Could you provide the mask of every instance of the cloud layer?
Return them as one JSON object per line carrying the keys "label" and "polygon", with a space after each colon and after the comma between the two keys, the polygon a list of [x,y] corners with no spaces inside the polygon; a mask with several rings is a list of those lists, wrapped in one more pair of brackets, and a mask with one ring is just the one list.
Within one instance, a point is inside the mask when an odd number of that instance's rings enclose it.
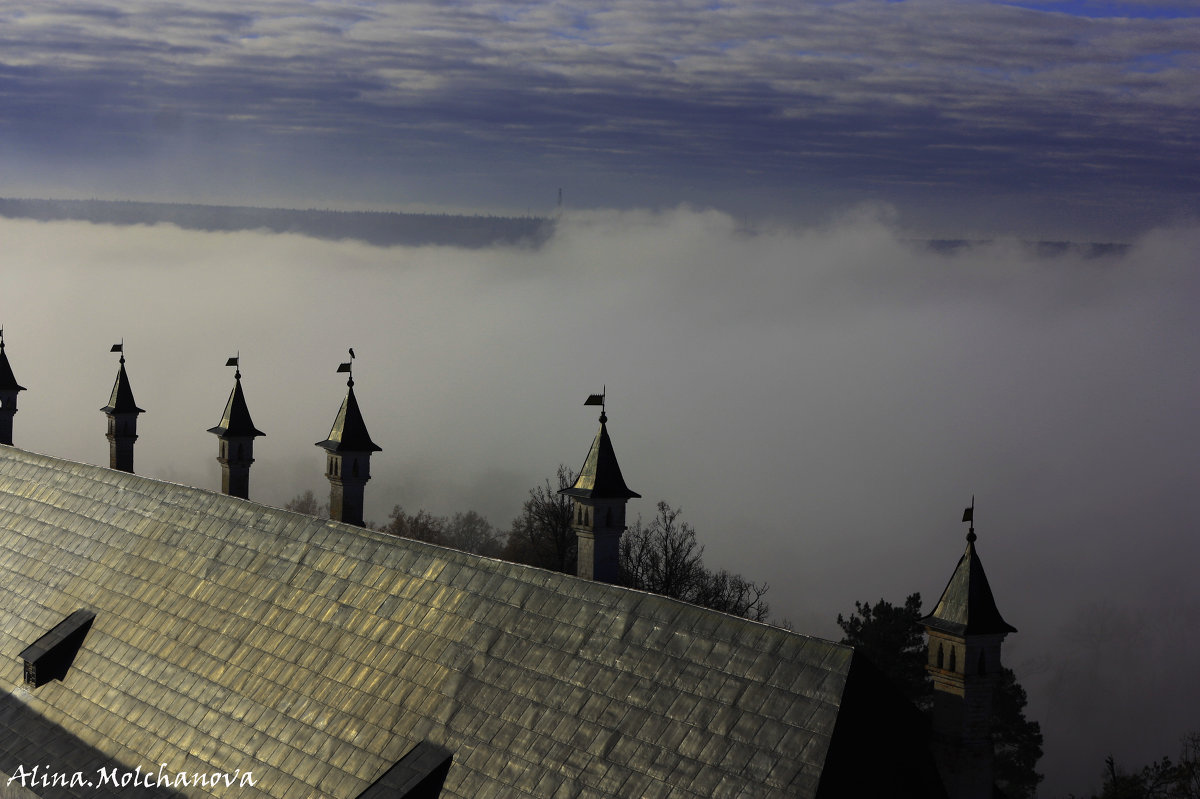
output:
{"label": "cloud layer", "polygon": [[1129,235],[1170,214],[1193,214],[1200,177],[1195,150],[1199,17],[1183,3],[1026,3],[850,0],[833,2],[505,3],[214,2],[197,4],[92,1],[37,6],[0,2],[0,151],[13,185],[44,193],[190,200],[431,203],[545,210],[562,184],[575,203],[623,205],[694,203],[748,213],[798,213],[870,199],[897,201],[925,229]]}
{"label": "cloud layer", "polygon": [[[528,492],[562,462],[578,468],[596,429],[595,411],[581,401],[607,384],[611,436],[629,485],[644,496],[630,511],[649,516],[659,498],[678,506],[699,532],[709,563],[770,583],[773,609],[805,632],[837,637],[834,618],[859,600],[900,599],[914,590],[935,602],[964,545],[959,512],[976,495],[979,546],[1002,612],[1020,631],[1005,647],[1046,730],[1050,795],[1087,789],[1110,751],[1131,766],[1172,751],[1196,701],[1183,677],[1200,667],[1200,642],[1178,634],[1200,620],[1194,482],[1200,467],[1195,409],[1200,338],[1194,320],[1200,230],[1156,230],[1121,256],[1037,258],[1013,239],[939,255],[906,240],[884,210],[865,210],[818,228],[745,231],[724,213],[679,211],[568,213],[542,249],[377,248],[291,236],[1,221],[2,320],[13,368],[24,386],[14,437],[21,447],[94,463],[108,461],[101,413],[117,367],[108,345],[124,337],[134,395],[142,408],[136,466],[143,475],[218,488],[214,426],[233,382],[224,359],[240,350],[247,401],[260,430],[250,496],[277,505],[309,487],[324,494],[323,458],[313,443],[324,439],[346,388],[335,367],[354,346],[356,393],[379,453],[374,457],[366,516],[382,522],[394,504],[443,514],[473,508],[505,527]],[[1121,656],[1132,629],[1147,658]]]}

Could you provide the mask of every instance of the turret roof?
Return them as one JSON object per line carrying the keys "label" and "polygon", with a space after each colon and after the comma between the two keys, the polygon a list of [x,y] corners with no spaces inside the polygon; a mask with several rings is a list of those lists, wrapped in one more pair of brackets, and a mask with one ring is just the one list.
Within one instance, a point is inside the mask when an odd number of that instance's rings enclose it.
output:
{"label": "turret roof", "polygon": [[331,452],[374,452],[382,449],[371,440],[360,411],[353,389],[353,380],[349,379],[347,394],[339,410],[327,439],[315,444]]}
{"label": "turret roof", "polygon": [[561,494],[583,498],[617,498],[621,499],[640,498],[641,495],[629,489],[625,483],[606,428],[606,415],[602,413],[600,419],[600,427],[574,485],[570,488],[559,490]]}
{"label": "turret roof", "polygon": [[120,413],[124,414],[131,413],[138,414],[146,412],[136,405],[124,364],[125,360],[123,356],[120,361],[119,370],[110,396],[109,403],[100,410],[107,414]]}
{"label": "turret roof", "polygon": [[19,391],[26,389],[17,383],[8,359],[4,351],[4,343],[0,339],[0,391]]}
{"label": "turret roof", "polygon": [[972,528],[967,537],[967,547],[932,614],[921,620],[925,626],[960,636],[967,635],[1005,634],[1017,631],[1003,619],[998,610],[983,567],[975,549],[976,537]]}
{"label": "turret roof", "polygon": [[230,394],[221,420],[218,426],[208,429],[208,432],[216,434],[222,438],[237,437],[256,437],[266,435],[254,426],[246,403],[240,381],[240,372],[235,378],[235,385]]}

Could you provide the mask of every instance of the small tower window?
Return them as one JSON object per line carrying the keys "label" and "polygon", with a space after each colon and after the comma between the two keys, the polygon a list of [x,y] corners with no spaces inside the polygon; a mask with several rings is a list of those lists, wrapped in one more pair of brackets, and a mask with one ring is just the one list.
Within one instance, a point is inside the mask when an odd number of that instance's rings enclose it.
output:
{"label": "small tower window", "polygon": [[986,667],[985,652],[981,650],[978,660],[977,673],[981,675],[986,674]]}
{"label": "small tower window", "polygon": [[943,646],[939,641],[936,659],[936,664],[939,669],[944,668],[944,653]]}
{"label": "small tower window", "polygon": [[359,476],[359,463],[356,457],[352,462],[352,476],[357,477]]}
{"label": "small tower window", "polygon": [[956,649],[952,646],[950,650],[949,663],[949,671],[956,671]]}
{"label": "small tower window", "polygon": [[237,459],[239,460],[243,459],[243,444],[239,443],[237,450]]}

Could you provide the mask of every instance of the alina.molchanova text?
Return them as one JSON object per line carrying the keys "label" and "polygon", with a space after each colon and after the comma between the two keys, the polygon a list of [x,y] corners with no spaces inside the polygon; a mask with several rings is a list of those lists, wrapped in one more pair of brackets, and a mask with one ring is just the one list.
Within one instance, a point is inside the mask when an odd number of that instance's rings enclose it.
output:
{"label": "alina.molchanova text", "polygon": [[16,781],[20,786],[29,788],[48,787],[74,787],[93,788],[116,787],[185,787],[254,786],[256,782],[251,771],[243,772],[239,769],[232,773],[224,772],[204,772],[170,771],[164,762],[156,772],[144,770],[139,766],[132,770],[113,767],[107,768],[101,767],[92,775],[82,771],[68,772],[57,772],[35,765],[28,769],[20,763],[7,781],[8,786]]}

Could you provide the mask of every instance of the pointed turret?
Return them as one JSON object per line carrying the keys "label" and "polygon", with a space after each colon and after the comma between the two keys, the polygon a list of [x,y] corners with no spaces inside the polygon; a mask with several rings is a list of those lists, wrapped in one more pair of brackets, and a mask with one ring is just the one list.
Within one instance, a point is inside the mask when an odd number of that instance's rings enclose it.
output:
{"label": "pointed turret", "polygon": [[0,328],[0,444],[12,445],[13,418],[17,410],[17,394],[25,388],[17,383],[6,354],[2,328]]}
{"label": "pointed turret", "polygon": [[327,451],[327,463],[326,476],[330,483],[330,514],[333,519],[364,527],[364,496],[365,484],[370,478],[370,455],[382,449],[371,440],[355,396],[351,362],[340,365],[338,371],[351,373],[347,381],[348,390],[326,440],[315,443]]}
{"label": "pointed turret", "polygon": [[119,368],[108,403],[100,410],[108,416],[108,430],[107,435],[110,445],[110,468],[130,472],[134,471],[133,446],[137,439],[137,416],[145,411],[136,405],[126,370],[123,343],[112,345],[110,352],[120,352]]}
{"label": "pointed turret", "polygon": [[605,394],[590,396],[585,405],[601,405],[600,426],[574,485],[558,492],[573,499],[573,525],[578,543],[577,576],[602,582],[617,583],[620,578],[619,554],[621,534],[625,531],[625,512],[628,499],[642,496],[626,486],[606,428],[607,416],[604,409]]}
{"label": "pointed turret", "polygon": [[932,614],[922,619],[929,641],[927,668],[935,685],[932,725],[934,751],[949,799],[992,799],[994,788],[994,749],[991,733],[993,695],[1001,669],[1001,644],[1005,636],[1016,631],[1000,614],[975,546],[977,538],[973,526],[974,500],[962,519],[973,523],[966,537],[967,546]]}
{"label": "pointed turret", "polygon": [[235,384],[229,396],[220,424],[207,430],[219,438],[218,462],[222,465],[222,490],[225,494],[248,499],[248,482],[250,465],[254,462],[253,453],[254,438],[266,435],[254,426],[242,390],[239,356],[228,360],[226,365],[235,367]]}

